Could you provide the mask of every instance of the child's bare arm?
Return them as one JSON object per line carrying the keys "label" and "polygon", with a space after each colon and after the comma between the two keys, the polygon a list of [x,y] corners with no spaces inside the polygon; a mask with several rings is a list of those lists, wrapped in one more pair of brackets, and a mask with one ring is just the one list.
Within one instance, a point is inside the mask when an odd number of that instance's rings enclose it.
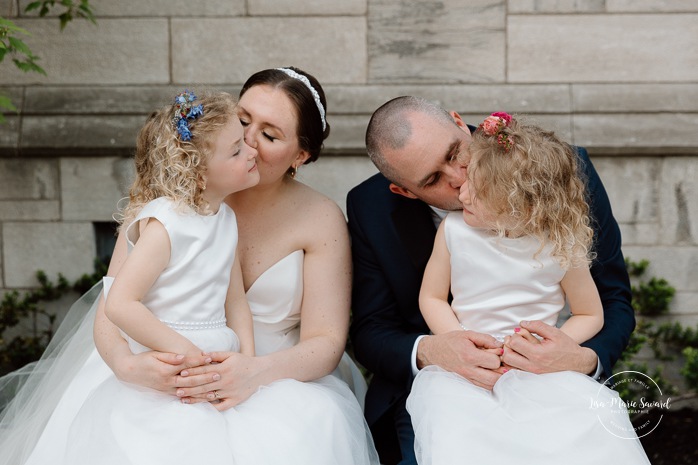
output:
{"label": "child's bare arm", "polygon": [[253,326],[253,321],[249,305],[245,294],[240,262],[237,254],[232,268],[229,286],[225,305],[226,307],[226,317],[228,326],[234,330],[240,341],[240,352],[245,355],[254,356],[255,354]]}
{"label": "child's bare arm", "polygon": [[439,334],[462,329],[448,301],[451,275],[450,256],[446,242],[444,230],[444,223],[443,221],[437,232],[432,254],[426,267],[420,291],[419,300],[420,309],[432,333]]}
{"label": "child's bare arm", "polygon": [[603,308],[599,294],[588,267],[578,267],[569,269],[560,283],[566,295],[572,315],[560,329],[571,337],[574,341],[580,344],[591,338],[599,332],[604,325]]}
{"label": "child's bare arm", "polygon": [[145,295],[168,264],[170,256],[170,243],[168,234],[164,226],[158,220],[150,219],[142,230],[138,240],[116,276],[106,301],[105,314],[112,322],[137,342],[153,350],[189,355],[202,353],[193,343],[157,319],[141,301]]}

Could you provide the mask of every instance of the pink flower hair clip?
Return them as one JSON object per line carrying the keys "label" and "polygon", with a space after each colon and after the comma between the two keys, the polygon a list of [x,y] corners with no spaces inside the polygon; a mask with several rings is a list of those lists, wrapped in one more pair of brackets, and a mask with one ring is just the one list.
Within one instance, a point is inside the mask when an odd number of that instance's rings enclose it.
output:
{"label": "pink flower hair clip", "polygon": [[482,131],[489,136],[495,136],[497,139],[497,143],[503,147],[505,152],[509,152],[513,145],[513,141],[508,136],[508,135],[501,132],[504,128],[508,127],[512,119],[512,116],[505,112],[494,112],[489,116],[478,126],[478,130]]}

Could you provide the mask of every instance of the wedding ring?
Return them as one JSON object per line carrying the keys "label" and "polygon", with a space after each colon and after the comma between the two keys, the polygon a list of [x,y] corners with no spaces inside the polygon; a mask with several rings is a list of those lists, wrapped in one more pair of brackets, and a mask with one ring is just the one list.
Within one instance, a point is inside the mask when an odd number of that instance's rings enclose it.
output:
{"label": "wedding ring", "polygon": [[220,399],[221,398],[220,393],[217,389],[216,391],[215,389],[214,394],[217,399]]}

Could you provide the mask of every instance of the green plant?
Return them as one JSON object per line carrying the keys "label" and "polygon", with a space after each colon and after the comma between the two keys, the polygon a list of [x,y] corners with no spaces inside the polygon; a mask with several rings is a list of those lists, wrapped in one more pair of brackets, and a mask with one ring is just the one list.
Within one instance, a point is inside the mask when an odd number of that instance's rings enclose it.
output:
{"label": "green plant", "polygon": [[[46,309],[45,303],[55,301],[70,292],[84,293],[106,274],[106,264],[100,260],[96,260],[93,274],[85,274],[73,283],[69,283],[63,275],[59,273],[56,283],[52,282],[43,271],[37,271],[36,276],[39,283],[38,288],[21,294],[17,291],[12,291],[5,294],[0,304],[0,374],[12,371],[40,358],[44,350],[53,336],[56,319],[56,315]],[[21,325],[28,325],[25,331],[11,336],[7,336],[8,331]]]}
{"label": "green plant", "polygon": [[698,349],[694,347],[686,347],[682,352],[686,359],[685,364],[681,371],[681,373],[684,377],[689,388],[695,391],[698,391]]}
{"label": "green plant", "polygon": [[649,261],[645,260],[634,262],[627,258],[626,265],[629,275],[635,279],[638,283],[631,286],[632,296],[632,305],[634,309],[639,315],[654,316],[663,314],[668,312],[670,304],[675,294],[675,288],[670,285],[665,279],[653,277],[646,281],[642,279],[649,265]]}
{"label": "green plant", "polygon": [[[685,357],[685,363],[680,372],[688,389],[698,391],[698,327],[685,327],[678,322],[671,322],[660,324],[654,323],[650,318],[666,313],[675,294],[675,289],[664,279],[654,277],[645,281],[644,276],[649,266],[649,261],[643,260],[636,262],[626,258],[626,266],[629,274],[635,283],[632,287],[633,296],[632,305],[637,315],[645,318],[637,318],[637,325],[615,371],[618,378],[622,380],[625,375],[620,373],[624,371],[638,371],[646,374],[654,380],[665,395],[678,394],[678,388],[669,382],[664,372],[665,366],[655,362],[652,369],[647,363],[639,363],[635,358],[644,347],[651,348],[655,361],[662,362],[675,360],[681,356]],[[634,383],[618,383],[618,391],[621,398],[627,401],[647,393],[633,392]],[[647,399],[652,401],[657,399]]]}
{"label": "green plant", "polygon": [[[7,57],[11,57],[12,61],[17,68],[25,72],[35,72],[46,76],[45,70],[37,64],[39,57],[34,54],[24,41],[19,37],[31,35],[28,31],[18,26],[13,22],[0,16],[0,63]],[[29,3],[25,8],[25,12],[38,11],[39,17],[44,17],[58,5],[63,9],[58,16],[61,30],[63,30],[69,22],[76,18],[88,19],[92,24],[96,22],[88,0],[75,1],[71,0],[43,0]],[[7,96],[0,95],[0,123],[4,121],[3,111],[18,111]]]}

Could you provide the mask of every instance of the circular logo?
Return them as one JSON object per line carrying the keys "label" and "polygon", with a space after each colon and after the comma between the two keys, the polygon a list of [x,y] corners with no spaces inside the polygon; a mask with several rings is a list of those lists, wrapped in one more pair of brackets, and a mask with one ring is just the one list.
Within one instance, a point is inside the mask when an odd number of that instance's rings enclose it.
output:
{"label": "circular logo", "polygon": [[[591,408],[597,410],[599,421],[608,432],[619,438],[628,439],[640,438],[647,435],[656,429],[663,417],[663,412],[669,409],[671,398],[663,399],[661,389],[651,377],[641,372],[635,371],[623,371],[610,376],[604,384],[599,387],[596,402],[592,402]],[[619,422],[618,413],[628,415],[632,418],[632,422]],[[609,392],[607,387],[620,393]]]}

